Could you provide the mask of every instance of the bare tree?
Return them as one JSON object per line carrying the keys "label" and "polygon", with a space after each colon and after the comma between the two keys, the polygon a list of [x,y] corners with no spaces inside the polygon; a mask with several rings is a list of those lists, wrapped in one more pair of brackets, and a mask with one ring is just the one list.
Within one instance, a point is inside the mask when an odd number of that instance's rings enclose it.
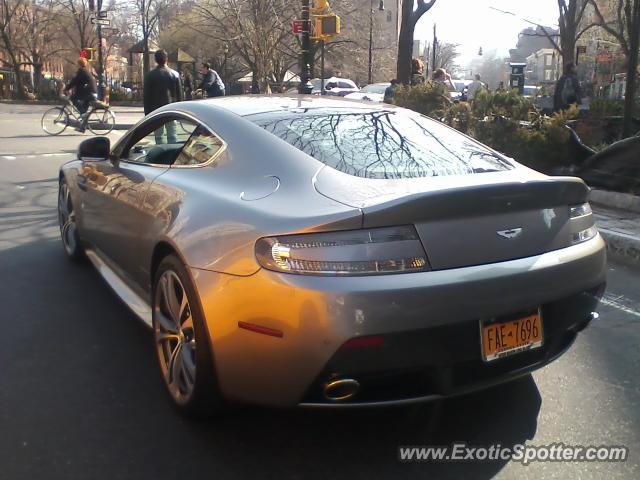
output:
{"label": "bare tree", "polygon": [[589,24],[581,28],[586,8],[590,0],[557,0],[559,11],[559,37],[555,35],[546,27],[539,25],[554,47],[562,56],[563,64],[575,63],[575,59],[576,43],[586,31],[595,26],[595,24]]}
{"label": "bare tree", "polygon": [[588,0],[594,9],[597,20],[597,25],[614,37],[619,44],[626,59],[627,67],[627,83],[625,95],[625,104],[623,136],[628,136],[632,134],[632,118],[635,107],[635,101],[637,86],[638,53],[640,42],[640,0],[612,0],[612,15],[604,15],[600,5],[594,0]]}
{"label": "bare tree", "polygon": [[24,84],[21,72],[21,63],[19,43],[21,39],[23,24],[21,21],[21,17],[25,8],[29,8],[25,0],[0,0],[0,45],[8,57],[10,66],[13,71],[16,78],[17,94],[20,97],[24,96],[23,89]]}
{"label": "bare tree", "polygon": [[28,65],[33,67],[33,86],[36,93],[40,93],[40,86],[42,78],[43,67],[46,62],[59,55],[65,49],[59,41],[60,33],[58,26],[58,16],[52,0],[44,0],[40,1],[32,0],[29,6],[21,10],[20,16],[22,27],[21,41],[19,45],[19,50],[23,59],[20,65]]}
{"label": "bare tree", "polygon": [[136,6],[138,15],[140,31],[141,31],[143,43],[143,72],[145,76],[150,71],[149,53],[149,41],[156,32],[158,23],[163,9],[168,5],[164,0],[136,0]]}
{"label": "bare tree", "polygon": [[411,72],[411,58],[413,46],[413,41],[414,31],[417,21],[428,11],[432,8],[436,0],[416,0],[415,3],[412,1],[403,1],[402,3],[400,32],[398,42],[397,69],[397,77],[399,81],[405,84],[409,83]]}
{"label": "bare tree", "polygon": [[64,35],[72,48],[68,49],[75,55],[83,49],[95,46],[97,39],[95,30],[90,20],[91,16],[91,12],[89,8],[89,0],[54,0],[60,12],[60,27]]}
{"label": "bare tree", "polygon": [[269,80],[277,76],[282,78],[288,67],[294,64],[298,52],[290,30],[291,21],[297,12],[287,0],[205,0],[194,5],[195,20],[191,28],[221,43],[227,43],[232,51],[237,54],[252,72],[262,91],[268,91]]}
{"label": "bare tree", "polygon": [[[455,70],[457,66],[455,62],[460,55],[458,50],[459,44],[448,43],[444,42],[437,42],[436,51],[435,63],[432,67],[432,69],[442,68],[450,72]],[[432,58],[432,45],[429,48],[428,58]]]}

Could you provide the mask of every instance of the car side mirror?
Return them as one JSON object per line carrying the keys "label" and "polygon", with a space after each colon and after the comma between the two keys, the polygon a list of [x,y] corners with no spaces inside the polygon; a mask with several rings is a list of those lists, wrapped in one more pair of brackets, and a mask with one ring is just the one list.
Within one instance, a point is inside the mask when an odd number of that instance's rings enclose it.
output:
{"label": "car side mirror", "polygon": [[78,155],[78,159],[86,162],[97,161],[101,161],[109,159],[110,153],[110,139],[107,137],[95,137],[83,141],[79,146]]}

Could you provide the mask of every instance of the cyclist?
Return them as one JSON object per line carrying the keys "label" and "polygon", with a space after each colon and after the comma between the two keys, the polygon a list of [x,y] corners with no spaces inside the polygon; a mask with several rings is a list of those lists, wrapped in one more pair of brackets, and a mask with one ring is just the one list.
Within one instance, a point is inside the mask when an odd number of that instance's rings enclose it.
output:
{"label": "cyclist", "polygon": [[73,90],[73,94],[71,95],[70,99],[81,114],[82,122],[77,130],[83,133],[86,127],[86,113],[89,107],[97,98],[97,93],[96,80],[87,67],[88,63],[86,58],[80,57],[77,62],[78,70],[73,78],[65,87],[65,91],[69,94],[69,91]]}

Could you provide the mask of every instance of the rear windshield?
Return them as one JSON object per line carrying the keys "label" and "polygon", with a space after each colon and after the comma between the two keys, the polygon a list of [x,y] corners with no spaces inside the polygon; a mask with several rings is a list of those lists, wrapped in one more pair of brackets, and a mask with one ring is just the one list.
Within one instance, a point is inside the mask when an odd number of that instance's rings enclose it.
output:
{"label": "rear windshield", "polygon": [[375,110],[329,109],[289,110],[250,115],[245,117],[309,155],[335,169],[359,177],[381,179],[394,179],[439,176],[459,175],[507,170],[513,167],[482,145],[437,122],[424,117],[403,112]]}

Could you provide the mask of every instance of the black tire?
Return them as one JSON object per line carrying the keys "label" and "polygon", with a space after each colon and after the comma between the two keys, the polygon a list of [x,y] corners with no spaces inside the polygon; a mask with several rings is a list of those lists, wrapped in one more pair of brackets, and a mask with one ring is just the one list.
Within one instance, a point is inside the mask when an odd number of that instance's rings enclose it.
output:
{"label": "black tire", "polygon": [[66,110],[62,107],[54,107],[47,110],[43,115],[41,121],[41,126],[43,130],[46,133],[53,136],[61,134],[67,127],[69,123],[69,118]]}
{"label": "black tire", "polygon": [[85,257],[84,250],[75,219],[75,210],[68,185],[64,179],[59,182],[58,201],[58,218],[62,241],[65,252],[70,259],[76,262],[84,261]]}
{"label": "black tire", "polygon": [[94,109],[91,111],[87,120],[87,126],[91,132],[97,135],[106,135],[114,129],[116,120],[115,121],[115,116],[110,109]]}
{"label": "black tire", "polygon": [[[180,412],[190,417],[200,418],[222,413],[226,406],[218,387],[208,334],[198,296],[186,268],[176,255],[168,255],[160,263],[154,276],[153,289],[153,318],[154,344],[161,373],[173,403]],[[178,322],[171,319],[170,301],[164,290],[174,292],[175,298],[174,305],[178,305]],[[179,292],[180,288],[186,295],[187,306],[181,309],[184,299]],[[195,369],[195,376],[191,370],[191,364]],[[179,285],[173,283],[177,277]],[[180,330],[177,330],[177,323],[180,323]],[[167,328],[167,323],[171,323],[171,328]],[[180,366],[176,367],[179,358]],[[193,348],[187,347],[193,343]]]}

